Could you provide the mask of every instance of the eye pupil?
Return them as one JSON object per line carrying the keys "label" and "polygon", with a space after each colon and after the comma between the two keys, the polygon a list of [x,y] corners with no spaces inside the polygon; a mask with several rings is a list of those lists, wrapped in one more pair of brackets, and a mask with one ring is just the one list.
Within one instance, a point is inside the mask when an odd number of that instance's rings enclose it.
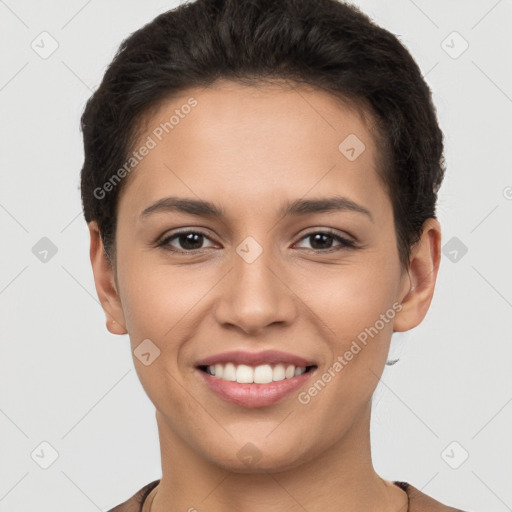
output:
{"label": "eye pupil", "polygon": [[[179,236],[179,242],[181,246],[185,249],[189,250],[193,250],[201,248],[203,240],[202,241],[203,235],[198,233],[187,233]],[[196,243],[194,246],[194,238]],[[199,244],[197,244],[198,238],[199,240]]]}
{"label": "eye pupil", "polygon": [[[320,242],[320,247],[315,247],[316,242],[321,241],[323,238],[324,242],[326,238],[331,240],[330,241],[332,242],[333,237],[329,235],[321,233],[317,233],[309,236],[314,240],[314,243],[312,243],[312,247],[315,249],[323,249],[327,247],[323,246]],[[328,243],[329,247],[328,248],[331,246]]]}

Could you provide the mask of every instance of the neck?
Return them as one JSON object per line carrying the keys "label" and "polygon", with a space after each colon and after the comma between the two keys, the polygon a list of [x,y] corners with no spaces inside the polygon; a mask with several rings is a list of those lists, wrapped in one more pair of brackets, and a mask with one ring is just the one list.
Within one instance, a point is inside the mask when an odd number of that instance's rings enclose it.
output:
{"label": "neck", "polygon": [[366,407],[343,437],[337,443],[315,458],[292,469],[280,472],[238,473],[223,469],[208,461],[180,439],[170,430],[164,418],[157,413],[162,463],[162,476],[150,512],[201,511],[220,512],[235,510],[242,512],[317,512],[353,512],[363,510],[367,512],[406,512],[408,499],[404,491],[378,476],[372,465],[369,433],[371,404]]}

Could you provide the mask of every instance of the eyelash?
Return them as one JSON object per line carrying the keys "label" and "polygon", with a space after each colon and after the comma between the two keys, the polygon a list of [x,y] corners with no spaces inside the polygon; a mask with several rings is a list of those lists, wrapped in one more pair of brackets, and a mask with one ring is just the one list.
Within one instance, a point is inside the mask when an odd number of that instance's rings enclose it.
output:
{"label": "eyelash", "polygon": [[[338,241],[341,245],[337,247],[326,249],[310,249],[308,250],[316,254],[325,253],[330,253],[345,249],[356,249],[357,247],[356,243],[335,233],[335,232],[328,229],[319,231],[315,231],[308,233],[302,237],[299,241],[301,241],[316,234],[322,234],[327,235]],[[180,236],[188,234],[193,234],[202,236],[205,238],[210,239],[206,234],[200,231],[190,230],[182,230],[184,231],[177,232],[163,239],[157,246],[174,253],[180,254],[189,254],[200,253],[204,251],[204,249],[184,250],[175,249],[168,245],[172,240],[176,239]]]}

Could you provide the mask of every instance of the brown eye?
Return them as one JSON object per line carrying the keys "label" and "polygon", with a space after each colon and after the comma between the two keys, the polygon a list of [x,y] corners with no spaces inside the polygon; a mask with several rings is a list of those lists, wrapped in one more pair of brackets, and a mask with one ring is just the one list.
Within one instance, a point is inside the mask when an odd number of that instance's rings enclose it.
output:
{"label": "brown eye", "polygon": [[[159,246],[164,247],[165,249],[177,252],[192,252],[200,250],[204,248],[203,245],[204,241],[209,239],[204,233],[196,231],[183,231],[174,234],[163,239]],[[170,242],[176,242],[179,246],[178,248]]]}
{"label": "brown eye", "polygon": [[[317,232],[312,232],[304,236],[301,240],[309,240],[313,251],[320,252],[328,252],[338,250],[345,248],[355,248],[355,243],[331,231],[319,231]],[[332,246],[333,241],[339,242],[339,246]]]}

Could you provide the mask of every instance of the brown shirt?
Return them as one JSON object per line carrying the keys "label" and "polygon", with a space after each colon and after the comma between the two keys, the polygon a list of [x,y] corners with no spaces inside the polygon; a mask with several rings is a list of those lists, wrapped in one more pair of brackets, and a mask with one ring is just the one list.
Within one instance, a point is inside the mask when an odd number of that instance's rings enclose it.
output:
{"label": "brown shirt", "polygon": [[[421,492],[407,482],[394,481],[393,483],[405,491],[409,499],[409,506],[407,512],[465,512],[455,508],[444,505]],[[156,493],[156,488],[160,480],[155,480],[145,486],[125,502],[108,511],[109,512],[149,512],[152,501]]]}

